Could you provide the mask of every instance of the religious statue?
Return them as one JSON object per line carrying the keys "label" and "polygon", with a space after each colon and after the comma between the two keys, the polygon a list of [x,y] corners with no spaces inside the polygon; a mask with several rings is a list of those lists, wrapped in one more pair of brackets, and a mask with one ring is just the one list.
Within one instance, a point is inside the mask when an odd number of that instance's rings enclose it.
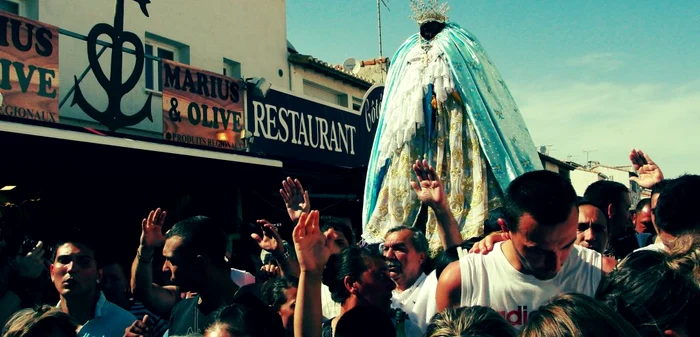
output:
{"label": "religious statue", "polygon": [[[505,83],[476,38],[447,17],[448,5],[437,0],[428,0],[427,4],[419,0],[411,0],[411,6],[420,31],[401,45],[392,60],[385,85],[384,98],[368,167],[363,206],[363,240],[369,244],[381,242],[387,230],[398,225],[414,225],[421,205],[409,183],[415,179],[412,166],[417,159],[426,159],[441,179],[450,207],[464,239],[484,234],[484,222],[495,217],[502,206],[502,194],[510,182],[522,173],[543,168],[538,154],[521,114]],[[430,210],[424,223],[424,230],[433,254],[441,247],[435,215]]]}

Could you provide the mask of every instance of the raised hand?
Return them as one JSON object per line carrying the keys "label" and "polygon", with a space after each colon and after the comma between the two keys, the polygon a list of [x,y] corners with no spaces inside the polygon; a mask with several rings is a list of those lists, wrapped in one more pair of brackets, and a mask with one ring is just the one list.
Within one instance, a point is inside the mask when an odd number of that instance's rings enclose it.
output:
{"label": "raised hand", "polygon": [[638,173],[639,177],[631,177],[630,180],[635,182],[640,186],[646,188],[652,188],[654,184],[658,183],[664,179],[662,171],[649,156],[649,155],[640,150],[633,149],[630,154],[630,160],[635,170]]}
{"label": "raised hand", "polygon": [[326,239],[320,229],[319,220],[319,211],[312,211],[310,214],[302,213],[298,223],[293,232],[293,239],[300,269],[303,272],[322,274],[323,270],[331,255],[330,241]]}
{"label": "raised hand", "polygon": [[152,335],[152,322],[148,320],[148,315],[144,315],[143,320],[137,320],[130,326],[125,329],[124,337],[148,337]]}
{"label": "raised hand", "polygon": [[24,277],[34,279],[39,277],[46,268],[46,267],[43,261],[43,257],[45,253],[43,246],[43,244],[40,240],[38,243],[26,256],[18,257],[16,261],[17,263],[18,273],[20,277]]}
{"label": "raised hand", "polygon": [[263,233],[263,237],[261,237],[256,233],[251,234],[251,238],[257,242],[260,248],[275,255],[279,255],[284,254],[284,249],[283,242],[279,234],[275,228],[271,223],[266,220],[257,220],[257,223],[261,226]]}
{"label": "raised hand", "polygon": [[446,196],[441,182],[433,167],[428,164],[427,160],[417,160],[413,167],[413,169],[417,177],[418,182],[411,181],[411,185],[415,192],[421,202],[433,208],[440,207],[444,207],[446,204]]}
{"label": "raised hand", "polygon": [[280,191],[280,193],[284,201],[289,216],[291,220],[296,222],[300,217],[302,213],[309,213],[310,209],[310,203],[308,193],[309,192],[304,190],[302,185],[298,179],[293,180],[289,177],[281,183],[283,187]]}
{"label": "raised hand", "polygon": [[165,236],[162,231],[162,227],[164,223],[167,213],[159,208],[150,212],[147,218],[142,220],[142,224],[141,245],[147,248],[153,249],[162,246],[165,242]]}

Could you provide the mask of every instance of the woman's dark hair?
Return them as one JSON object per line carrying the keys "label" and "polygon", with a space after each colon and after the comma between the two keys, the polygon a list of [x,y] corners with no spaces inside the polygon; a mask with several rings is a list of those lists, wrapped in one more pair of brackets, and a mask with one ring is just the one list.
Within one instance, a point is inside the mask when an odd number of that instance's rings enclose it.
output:
{"label": "woman's dark hair", "polygon": [[264,283],[261,290],[262,295],[261,300],[267,305],[274,308],[275,310],[279,310],[280,306],[287,302],[287,298],[284,291],[294,287],[298,287],[298,282],[297,280],[284,277],[277,277],[269,280]]}
{"label": "woman's dark hair", "polygon": [[44,305],[33,309],[24,309],[17,312],[8,320],[2,331],[2,337],[40,337],[49,336],[57,330],[61,331],[67,336],[76,336],[77,323],[68,315],[55,308],[48,305]]}
{"label": "woman's dark hair", "polygon": [[215,312],[213,320],[206,331],[211,331],[219,329],[223,329],[233,336],[265,337],[272,336],[284,336],[286,332],[283,326],[280,316],[270,308],[267,307],[253,306],[237,303],[221,308]]}
{"label": "woman's dark hair", "polygon": [[337,217],[329,216],[320,216],[319,223],[321,227],[321,231],[324,232],[332,228],[337,232],[341,232],[350,245],[355,245],[356,242],[355,233],[351,226],[350,226],[342,219]]}
{"label": "woman's dark hair", "polygon": [[339,254],[331,256],[323,272],[323,283],[328,286],[333,301],[343,304],[350,295],[344,284],[345,277],[349,277],[356,280],[360,279],[362,274],[370,267],[369,263],[370,259],[381,259],[382,257],[366,249],[355,246],[350,246],[341,251]]}
{"label": "woman's dark hair", "polygon": [[359,336],[368,337],[387,337],[396,336],[396,331],[390,316],[387,312],[378,308],[370,306],[357,306],[341,316],[337,323],[334,333],[335,337],[355,337]]}
{"label": "woman's dark hair", "polygon": [[521,337],[605,337],[609,336],[624,337],[639,337],[633,326],[612,309],[605,304],[597,301],[587,296],[579,294],[560,294],[550,300],[530,315],[529,319],[521,334]]}
{"label": "woman's dark hair", "polygon": [[491,308],[479,306],[474,306],[470,307],[463,307],[454,309],[450,308],[436,314],[430,321],[425,336],[428,337],[451,337],[455,336],[468,337],[516,337],[516,331],[501,315]]}
{"label": "woman's dark hair", "polygon": [[700,315],[700,238],[696,235],[686,235],[676,239],[672,246],[672,253],[668,253],[649,250],[644,250],[632,253],[612,272],[602,281],[595,297],[607,304],[635,327],[641,336],[661,336],[665,330],[685,328],[690,336],[700,336],[700,327],[691,320]]}

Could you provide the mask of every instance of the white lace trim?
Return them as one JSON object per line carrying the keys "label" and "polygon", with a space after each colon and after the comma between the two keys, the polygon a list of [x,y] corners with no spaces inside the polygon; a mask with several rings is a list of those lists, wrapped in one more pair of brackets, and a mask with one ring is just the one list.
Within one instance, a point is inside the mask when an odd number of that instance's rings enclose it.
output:
{"label": "white lace trim", "polygon": [[425,125],[423,106],[423,99],[427,91],[429,84],[433,84],[435,94],[438,104],[444,103],[455,88],[449,64],[445,55],[438,45],[434,45],[426,52],[419,43],[409,52],[403,74],[399,74],[400,83],[397,83],[391,99],[387,104],[384,130],[378,146],[379,156],[377,170],[381,169],[393,152],[397,151],[414,137],[418,128]]}

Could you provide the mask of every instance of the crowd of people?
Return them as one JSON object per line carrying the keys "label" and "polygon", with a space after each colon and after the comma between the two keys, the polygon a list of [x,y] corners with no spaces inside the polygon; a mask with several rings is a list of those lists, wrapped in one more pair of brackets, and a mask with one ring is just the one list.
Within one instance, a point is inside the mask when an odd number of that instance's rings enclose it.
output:
{"label": "crowd of people", "polygon": [[[410,183],[416,196],[437,220],[442,249],[434,256],[420,227],[413,222],[389,229],[380,245],[362,242],[347,222],[312,209],[310,197],[299,180],[285,179],[280,192],[295,230],[286,238],[267,220],[258,220],[259,230],[250,237],[260,248],[262,265],[256,271],[231,268],[232,242],[219,225],[206,216],[186,217],[166,227],[167,211],[156,208],[141,221],[142,233],[130,269],[109,261],[101,261],[98,246],[85,236],[65,237],[51,250],[39,244],[8,253],[9,244],[2,245],[4,263],[0,280],[0,319],[4,324],[2,337],[69,336],[91,337],[258,336],[334,337],[403,336],[411,337],[484,336],[564,337],[569,336],[700,336],[700,329],[691,322],[700,312],[700,221],[693,210],[700,201],[700,175],[688,175],[666,180],[658,166],[642,151],[632,151],[630,158],[638,174],[634,182],[652,190],[651,197],[631,206],[629,190],[622,184],[610,181],[595,181],[579,198],[568,179],[550,171],[532,171],[515,178],[504,192],[503,217],[497,220],[501,230],[466,239],[459,232],[441,178],[425,160],[414,163],[415,182]],[[58,302],[43,302],[48,297],[28,284],[43,281],[51,283]],[[169,283],[158,282],[158,270],[169,274]],[[45,269],[44,258],[51,260]]]}

